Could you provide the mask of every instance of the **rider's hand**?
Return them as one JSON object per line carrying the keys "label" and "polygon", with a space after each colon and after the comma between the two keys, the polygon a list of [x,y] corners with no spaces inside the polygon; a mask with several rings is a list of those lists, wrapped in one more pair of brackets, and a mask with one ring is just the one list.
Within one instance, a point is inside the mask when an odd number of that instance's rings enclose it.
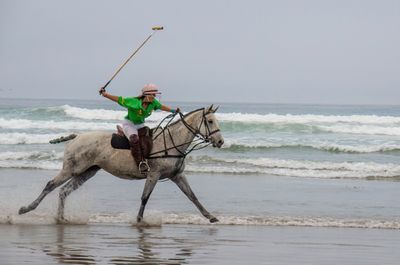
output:
{"label": "rider's hand", "polygon": [[103,96],[105,95],[103,95],[106,91],[104,87],[101,87],[99,91],[99,94]]}
{"label": "rider's hand", "polygon": [[180,112],[180,109],[178,108],[174,109],[171,109],[171,113],[176,114]]}

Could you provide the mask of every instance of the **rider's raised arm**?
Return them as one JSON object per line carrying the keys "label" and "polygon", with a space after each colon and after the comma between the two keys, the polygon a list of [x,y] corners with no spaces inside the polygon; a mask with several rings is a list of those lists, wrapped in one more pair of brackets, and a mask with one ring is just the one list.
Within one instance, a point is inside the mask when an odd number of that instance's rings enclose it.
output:
{"label": "rider's raised arm", "polygon": [[102,88],[99,92],[102,96],[111,100],[118,103],[118,98],[120,97],[113,95],[109,94],[105,91],[106,90]]}

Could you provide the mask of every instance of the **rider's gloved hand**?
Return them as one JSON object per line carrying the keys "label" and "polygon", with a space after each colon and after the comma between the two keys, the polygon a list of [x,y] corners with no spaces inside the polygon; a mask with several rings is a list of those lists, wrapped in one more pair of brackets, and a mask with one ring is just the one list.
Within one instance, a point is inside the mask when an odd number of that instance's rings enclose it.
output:
{"label": "rider's gloved hand", "polygon": [[101,87],[99,91],[99,94],[103,96],[103,95],[106,91],[104,87]]}
{"label": "rider's gloved hand", "polygon": [[171,113],[175,113],[173,114],[178,113],[180,112],[180,108],[179,107],[175,109],[171,109]]}

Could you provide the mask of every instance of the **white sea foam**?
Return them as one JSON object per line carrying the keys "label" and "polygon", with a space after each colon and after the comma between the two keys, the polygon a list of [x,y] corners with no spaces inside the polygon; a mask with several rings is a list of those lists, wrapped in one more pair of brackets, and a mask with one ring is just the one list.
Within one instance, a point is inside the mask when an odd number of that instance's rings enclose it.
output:
{"label": "white sea foam", "polygon": [[[282,125],[302,125],[309,126],[311,132],[318,131],[336,133],[356,134],[385,135],[400,136],[400,117],[390,116],[362,115],[337,116],[329,115],[311,115],[313,114],[297,115],[288,114],[284,115],[272,114],[217,113],[218,119],[222,122],[229,122],[261,124],[268,124],[276,126],[275,130],[302,130],[296,127],[281,128]],[[8,119],[0,118],[0,128],[7,129],[40,129],[63,130],[112,130],[115,126],[115,122],[110,122],[111,120],[118,121],[122,120],[126,114],[126,110],[89,109],[65,105],[60,107],[68,117],[74,118],[80,120],[62,121],[46,120]],[[165,112],[155,112],[147,120],[148,125],[154,126],[169,114]]]}
{"label": "white sea foam", "polygon": [[62,163],[63,153],[61,152],[49,151],[45,152],[41,151],[23,151],[17,152],[10,151],[6,152],[0,152],[0,168],[30,168],[41,169],[54,170],[62,168]]}
{"label": "white sea foam", "polygon": [[115,123],[99,122],[77,121],[38,121],[22,119],[8,119],[0,118],[0,128],[5,129],[35,129],[68,130],[113,130],[115,127]]}
{"label": "white sea foam", "polygon": [[40,212],[34,212],[36,211],[29,213],[29,216],[19,215],[15,213],[10,213],[6,215],[0,215],[0,224],[30,224],[37,225],[52,224],[56,224],[57,222],[53,215],[48,213]]}
{"label": "white sea foam", "polygon": [[[136,213],[132,212],[126,213],[128,212],[121,212],[123,213],[109,214],[95,214],[91,215],[88,221],[88,223],[94,224],[111,223],[124,223],[137,224],[136,217],[137,217]],[[149,226],[161,226],[162,222],[162,217],[161,213],[153,211],[149,210],[144,217],[143,221],[144,225]]]}
{"label": "white sea foam", "polygon": [[[8,119],[0,118],[0,129],[15,129],[19,130],[40,129],[56,130],[75,131],[105,130],[115,130],[115,127],[118,122],[105,122],[95,121],[91,122],[87,121],[55,121],[51,120],[49,121],[37,120],[15,119]],[[148,126],[152,127],[156,125],[158,121],[149,118],[146,122]]]}
{"label": "white sea foam", "polygon": [[[232,137],[226,139],[222,149],[264,148],[266,149],[273,148],[311,148],[326,151],[335,152],[358,153],[364,153],[381,152],[396,151],[400,150],[400,144],[396,144],[396,142],[387,140],[386,143],[362,142],[356,142],[352,145],[348,145],[325,141],[322,142],[317,139],[306,139],[301,142],[296,140],[294,143],[292,139],[270,139],[260,140],[237,138]],[[0,145],[39,144],[47,144],[51,140],[65,135],[65,133],[49,134],[38,134],[14,132],[15,133],[0,133]]]}
{"label": "white sea foam", "polygon": [[[400,178],[400,165],[391,163],[361,162],[339,162],[317,161],[299,160],[264,158],[235,158],[215,158],[207,156],[189,156],[187,162],[186,170],[191,172],[212,173],[241,174],[260,174],[299,177],[334,178]],[[48,151],[48,152],[39,151],[11,152],[0,152],[0,168],[30,168],[54,170],[60,169],[62,165],[63,152]]]}
{"label": "white sea foam", "polygon": [[49,142],[52,138],[53,139],[57,138],[64,135],[60,134],[41,134],[19,133],[0,133],[0,144],[10,144],[8,145],[15,144],[45,144]]}
{"label": "white sea foam", "polygon": [[[126,109],[121,110],[117,110],[95,109],[90,109],[84,108],[74,107],[67,105],[61,107],[67,116],[80,119],[91,120],[123,120],[127,113]],[[146,119],[149,122],[159,122],[170,113],[158,111],[160,112],[153,112],[152,116]]]}
{"label": "white sea foam", "polygon": [[[230,138],[226,139],[222,149],[231,149],[254,148],[267,148],[265,149],[274,148],[311,148],[326,151],[334,152],[355,153],[366,153],[381,152],[396,151],[400,150],[400,142],[399,144],[387,142],[388,143],[366,143],[358,142],[353,145],[348,145],[335,143],[326,141],[322,142],[317,139],[314,140],[310,139],[306,139],[310,141],[302,143],[300,141],[294,142],[287,142],[281,141],[287,139],[271,140],[265,140],[249,141],[249,139],[238,139]],[[288,139],[289,141],[292,139]]]}
{"label": "white sea foam", "polygon": [[[216,115],[222,123],[225,122],[231,122],[249,124],[248,126],[265,124],[266,125],[271,125],[270,130],[275,131],[297,131],[305,133],[324,132],[344,134],[382,135],[396,136],[400,136],[400,117],[366,115],[340,116],[308,115],[293,115],[289,114],[285,115],[269,114],[264,115],[258,114],[223,113]],[[294,126],[292,125],[302,125],[303,127]]]}
{"label": "white sea foam", "polygon": [[[302,217],[280,216],[218,216],[219,221],[218,224],[229,225],[254,225],[277,226],[296,226],[319,227],[330,227],[353,228],[370,228],[393,229],[400,229],[400,222],[391,220],[389,221],[385,220],[363,219],[340,219],[325,217]],[[187,214],[167,214],[163,216],[163,223],[168,224],[190,224],[203,225],[208,224],[208,220],[199,215]]]}
{"label": "white sea foam", "polygon": [[57,170],[62,168],[62,162],[58,162],[40,161],[0,161],[0,168],[9,168],[30,169],[38,169],[53,170]]}
{"label": "white sea foam", "polygon": [[[283,176],[304,177],[327,178],[389,178],[400,177],[400,165],[389,163],[361,162],[332,162],[318,161],[296,160],[291,160],[267,158],[258,158],[248,159],[250,158],[239,159],[223,158],[217,159],[205,156],[191,159],[185,169],[194,172],[214,173],[255,174],[262,174]],[[201,161],[209,161],[205,166]]]}
{"label": "white sea foam", "polygon": [[8,151],[6,152],[0,152],[0,160],[47,160],[45,161],[57,160],[61,159],[63,157],[63,153],[52,151],[18,151],[16,152],[12,151]]}
{"label": "white sea foam", "polygon": [[[327,217],[312,217],[290,216],[232,216],[217,216],[219,222],[213,225],[235,225],[258,226],[286,226],[309,227],[329,227],[352,228],[387,229],[400,229],[400,222],[395,220],[363,219],[343,219]],[[90,225],[103,224],[136,224],[136,218],[134,213],[124,213],[108,214],[100,213],[88,215],[75,213],[66,217],[67,223],[74,224],[86,224]],[[210,225],[208,220],[199,214],[173,214],[149,213],[145,215],[144,224],[148,226],[160,226],[163,224],[180,224],[203,225]],[[55,213],[52,212],[48,213],[43,212],[39,213],[32,212],[27,216],[19,216],[15,214],[0,215],[0,224],[56,224]]]}
{"label": "white sea foam", "polygon": [[67,116],[81,119],[94,120],[122,120],[126,114],[128,112],[125,110],[119,110],[121,111],[116,110],[96,109],[91,109],[75,107],[67,105],[64,105],[60,108],[64,111]]}
{"label": "white sea foam", "polygon": [[363,115],[350,115],[346,116],[328,115],[320,115],[308,114],[298,115],[288,114],[284,115],[269,113],[271,114],[265,114],[221,113],[217,113],[217,117],[218,117],[220,121],[238,122],[255,123],[279,123],[300,124],[323,123],[344,123],[367,124],[393,125],[395,124],[400,125],[400,117],[392,116]]}
{"label": "white sea foam", "polygon": [[[216,113],[217,116],[220,121],[253,123],[280,123],[299,124],[322,123],[351,123],[362,124],[389,125],[391,126],[395,124],[400,125],[400,117],[394,116],[361,115],[326,115],[304,114],[299,115],[287,114],[284,115],[271,113],[267,114],[234,113]],[[100,119],[109,120],[122,119],[126,114],[126,110],[91,109],[75,107],[67,105],[61,107],[67,116],[83,119],[91,119],[89,120]],[[162,112],[156,112],[152,115],[158,116],[153,120],[159,120],[167,115]]]}
{"label": "white sea foam", "polygon": [[399,136],[400,134],[400,124],[395,127],[391,126],[392,127],[387,127],[371,125],[347,125],[341,124],[339,125],[331,125],[329,126],[319,125],[318,128],[323,131],[336,133],[355,134],[378,135],[386,135]]}

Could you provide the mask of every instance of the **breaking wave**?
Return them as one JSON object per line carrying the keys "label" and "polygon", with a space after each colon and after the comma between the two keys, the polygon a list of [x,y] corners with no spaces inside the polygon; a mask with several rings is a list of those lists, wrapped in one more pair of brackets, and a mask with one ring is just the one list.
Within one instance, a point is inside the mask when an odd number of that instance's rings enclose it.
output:
{"label": "breaking wave", "polygon": [[62,134],[41,134],[21,133],[0,133],[0,144],[3,145],[9,145],[30,144],[45,144],[49,143],[50,140],[53,139],[63,136]]}
{"label": "breaking wave", "polygon": [[[189,156],[186,169],[193,172],[240,174],[259,174],[300,177],[333,178],[391,178],[398,179],[400,175],[400,167],[393,163],[382,163],[395,161],[400,152],[400,117],[394,116],[360,115],[341,115],[283,114],[223,113],[216,112],[217,117],[221,123],[221,131],[225,139],[224,147],[214,156]],[[0,119],[0,168],[20,168],[59,169],[62,165],[62,144],[57,146],[48,145],[48,141],[70,133],[98,130],[114,132],[116,126],[126,114],[125,109],[84,108],[67,105],[60,106],[9,110]],[[147,121],[148,126],[154,127],[169,113],[155,112]],[[282,159],[269,158],[274,152],[279,153]],[[336,159],[341,161],[352,160],[368,160],[365,162],[337,162]],[[207,155],[208,149],[204,149]]]}
{"label": "breaking wave", "polygon": [[254,149],[264,150],[273,149],[277,149],[281,148],[286,149],[312,149],[330,152],[335,153],[364,153],[387,152],[395,152],[400,151],[400,145],[392,144],[363,145],[356,146],[354,145],[344,145],[332,143],[306,143],[302,144],[296,143],[286,143],[282,144],[270,142],[260,142],[256,144],[239,143],[239,144],[230,143],[227,141],[222,148],[231,151],[250,151]]}
{"label": "breaking wave", "polygon": [[52,120],[48,121],[44,120],[38,121],[23,119],[8,119],[0,118],[0,129],[17,129],[21,130],[30,129],[37,129],[60,130],[110,130],[116,127],[114,123],[98,122],[76,121],[56,121]]}
{"label": "breaking wave", "polygon": [[192,172],[215,173],[238,174],[261,174],[281,176],[302,177],[325,178],[349,178],[372,179],[382,179],[386,178],[393,179],[400,179],[400,165],[389,163],[363,162],[339,162],[317,161],[281,159],[267,158],[239,158],[235,159],[231,158],[214,158],[207,156],[201,156],[196,158],[190,158],[186,170]]}
{"label": "breaking wave", "polygon": [[[333,115],[320,115],[308,114],[298,115],[288,114],[284,115],[269,113],[271,114],[228,113],[216,113],[217,117],[221,123],[222,127],[230,131],[244,131],[253,129],[257,129],[277,132],[282,131],[313,133],[331,133],[350,134],[379,135],[400,136],[400,117],[392,116],[360,115],[337,116]],[[75,107],[67,105],[56,107],[52,107],[30,110],[34,113],[39,112],[44,115],[35,114],[35,119],[0,118],[0,128],[5,129],[39,129],[62,130],[109,130],[114,128],[115,124],[123,119],[126,114],[126,110],[91,109]],[[147,119],[149,125],[154,126],[169,114],[162,112],[155,112],[152,116]]]}
{"label": "breaking wave", "polygon": [[[302,143],[285,143],[283,139],[273,141],[268,139],[250,142],[231,138],[227,140],[222,148],[227,151],[232,151],[237,152],[242,151],[263,150],[267,151],[270,149],[290,149],[294,151],[301,149],[311,149],[335,153],[357,153],[396,152],[400,151],[400,144],[390,143],[386,142],[381,144],[373,143],[355,143],[355,145],[346,145],[329,142],[315,142],[314,144],[312,140],[308,142]],[[64,136],[65,136],[65,133],[36,134],[32,133],[16,132],[10,133],[0,133],[0,145],[19,145],[44,144],[48,144],[50,140]],[[107,124],[103,128],[113,129],[116,124]],[[63,124],[58,124],[57,127],[63,127]],[[74,129],[78,130],[78,126]]]}
{"label": "breaking wave", "polygon": [[[89,109],[76,107],[65,105],[60,107],[64,112],[66,116],[79,119],[90,120],[123,120],[127,113],[125,109],[118,110],[96,109]],[[155,122],[159,121],[169,114],[167,113],[159,112],[155,112],[146,120],[151,122]]]}
{"label": "breaking wave", "polygon": [[[349,178],[372,179],[400,179],[400,165],[391,163],[361,162],[342,162],[320,161],[297,160],[268,158],[217,158],[204,155],[202,156],[188,156],[187,161],[186,170],[190,172],[199,173],[247,174],[261,174],[281,176],[316,178]],[[0,168],[40,169],[53,170],[59,170],[62,166],[63,152],[49,151],[27,151],[15,152],[9,151],[7,152],[0,152]]]}
{"label": "breaking wave", "polygon": [[0,168],[9,168],[32,169],[37,169],[56,170],[61,168],[62,164],[63,152],[49,151],[23,151],[17,152],[10,151],[6,152],[0,152]]}
{"label": "breaking wave", "polygon": [[322,123],[335,123],[333,124],[342,123],[369,124],[374,125],[400,125],[400,117],[392,116],[363,115],[350,115],[346,116],[326,115],[305,114],[301,115],[285,114],[287,115],[273,114],[254,114],[232,113],[217,113],[217,115],[221,121],[232,122],[259,123],[282,123],[299,124]]}

